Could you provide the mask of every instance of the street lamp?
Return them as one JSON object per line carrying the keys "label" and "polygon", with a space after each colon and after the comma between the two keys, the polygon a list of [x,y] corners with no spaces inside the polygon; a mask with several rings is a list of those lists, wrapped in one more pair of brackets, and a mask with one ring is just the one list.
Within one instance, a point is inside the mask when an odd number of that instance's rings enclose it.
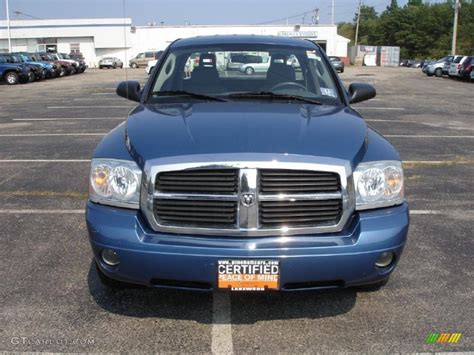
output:
{"label": "street lamp", "polygon": [[9,0],[6,0],[6,4],[7,22],[8,42],[9,53],[13,52],[12,51],[11,36],[10,22],[9,7]]}

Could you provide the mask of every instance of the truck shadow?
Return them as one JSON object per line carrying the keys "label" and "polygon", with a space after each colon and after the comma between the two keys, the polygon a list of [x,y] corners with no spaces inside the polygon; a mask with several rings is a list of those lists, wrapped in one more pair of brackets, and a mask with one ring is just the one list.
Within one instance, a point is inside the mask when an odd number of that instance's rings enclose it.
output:
{"label": "truck shadow", "polygon": [[[89,291],[94,300],[100,307],[109,312],[130,317],[145,318],[152,317],[157,318],[191,320],[205,324],[213,324],[213,293],[149,288],[139,286],[121,290],[112,290],[102,285],[92,262],[88,274],[88,283]],[[231,313],[232,324],[252,324],[260,321],[294,319],[304,318],[315,319],[337,316],[349,312],[355,305],[357,292],[352,289],[281,293],[234,293],[230,295]]]}

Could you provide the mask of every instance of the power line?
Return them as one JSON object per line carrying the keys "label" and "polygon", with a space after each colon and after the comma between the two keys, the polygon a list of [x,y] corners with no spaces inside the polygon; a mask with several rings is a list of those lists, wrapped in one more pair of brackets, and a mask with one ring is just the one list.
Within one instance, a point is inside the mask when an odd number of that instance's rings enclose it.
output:
{"label": "power line", "polygon": [[13,11],[13,13],[15,13],[18,18],[21,14],[22,15],[26,17],[30,17],[29,18],[41,20],[43,18],[41,18],[31,15],[28,14],[20,11]]}
{"label": "power line", "polygon": [[319,9],[311,9],[313,10],[306,11],[302,13],[277,19],[267,21],[258,23],[256,23],[256,25],[260,25],[271,24],[277,22],[281,22],[296,18],[304,18],[309,14],[314,14],[313,18],[312,16],[313,22],[316,22],[318,17]]}

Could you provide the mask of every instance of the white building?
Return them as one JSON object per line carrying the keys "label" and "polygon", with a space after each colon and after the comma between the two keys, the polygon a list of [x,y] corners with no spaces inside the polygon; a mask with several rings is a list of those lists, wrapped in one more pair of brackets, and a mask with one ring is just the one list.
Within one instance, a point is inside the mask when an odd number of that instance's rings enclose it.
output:
{"label": "white building", "polygon": [[[269,35],[304,38],[311,40],[321,45],[329,55],[348,57],[347,50],[349,40],[337,34],[337,25],[296,25],[249,26],[245,25],[213,26],[147,26],[133,27],[131,18],[110,18],[108,19],[37,20],[13,20],[10,25],[12,52],[21,51],[34,52],[38,51],[81,52],[90,66],[95,67],[99,59],[106,56],[112,56],[119,57],[126,64],[133,57],[140,52],[165,49],[170,43],[179,38],[210,35],[243,34]],[[0,21],[0,52],[8,52],[8,34],[6,21]]]}

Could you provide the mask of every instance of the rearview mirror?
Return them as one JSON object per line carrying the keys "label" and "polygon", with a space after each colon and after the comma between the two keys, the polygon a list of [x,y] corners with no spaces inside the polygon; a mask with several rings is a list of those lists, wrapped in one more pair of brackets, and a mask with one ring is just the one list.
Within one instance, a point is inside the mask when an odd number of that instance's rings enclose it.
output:
{"label": "rearview mirror", "polygon": [[376,92],[375,88],[371,85],[370,84],[358,83],[354,83],[349,86],[350,103],[353,104],[372,99],[376,96]]}
{"label": "rearview mirror", "polygon": [[126,99],[138,102],[140,102],[141,96],[140,88],[140,84],[136,81],[122,81],[118,86],[116,90],[117,95]]}

